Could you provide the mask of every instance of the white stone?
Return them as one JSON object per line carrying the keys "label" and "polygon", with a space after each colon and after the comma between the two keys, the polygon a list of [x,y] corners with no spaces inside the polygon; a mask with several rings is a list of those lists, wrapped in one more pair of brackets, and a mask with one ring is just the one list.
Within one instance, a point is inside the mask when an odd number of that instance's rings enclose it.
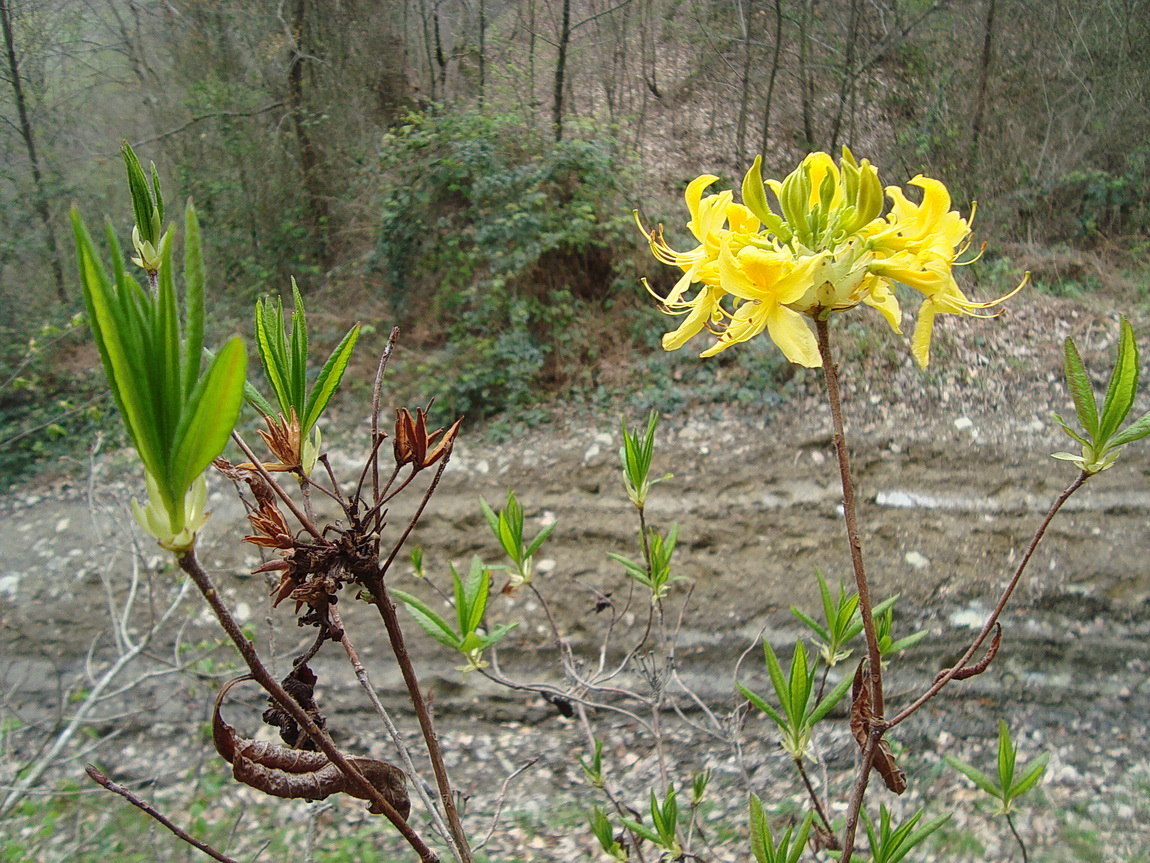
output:
{"label": "white stone", "polygon": [[930,567],[930,560],[918,551],[910,551],[906,553],[904,558],[907,564],[916,569],[924,570]]}
{"label": "white stone", "polygon": [[974,424],[972,420],[965,416],[956,419],[953,424],[955,428],[961,431],[971,429]]}
{"label": "white stone", "polygon": [[12,600],[16,598],[20,580],[20,576],[16,574],[9,574],[0,577],[0,594]]}

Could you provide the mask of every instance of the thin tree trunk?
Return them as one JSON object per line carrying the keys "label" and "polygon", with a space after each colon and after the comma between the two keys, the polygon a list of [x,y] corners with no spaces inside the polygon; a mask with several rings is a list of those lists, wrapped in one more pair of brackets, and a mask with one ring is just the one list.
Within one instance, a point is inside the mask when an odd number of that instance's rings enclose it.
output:
{"label": "thin tree trunk", "polygon": [[446,101],[447,95],[447,71],[448,61],[444,51],[439,10],[439,0],[435,0],[432,19],[436,61],[438,68],[440,96]]}
{"label": "thin tree trunk", "polygon": [[486,70],[486,37],[487,21],[485,0],[479,0],[478,8],[479,42],[479,86],[478,97],[479,107],[483,106],[485,90]]}
{"label": "thin tree trunk", "polygon": [[843,119],[848,101],[853,97],[855,83],[858,73],[855,68],[861,16],[861,0],[851,0],[845,55],[841,72],[841,78],[838,96],[838,103],[832,128],[830,150],[832,154],[837,148]]}
{"label": "thin tree trunk", "polygon": [[782,0],[775,0],[775,34],[774,47],[767,89],[763,119],[760,151],[766,161],[767,156],[773,96],[777,75],[780,67],[783,24]]}
{"label": "thin tree trunk", "polygon": [[553,100],[552,123],[556,142],[561,141],[563,136],[563,105],[567,52],[570,39],[571,29],[570,22],[571,0],[563,0],[561,26],[558,43],[558,52],[555,75]]}
{"label": "thin tree trunk", "polygon": [[44,239],[55,284],[58,298],[62,302],[67,302],[67,298],[58,248],[52,225],[48,200],[39,159],[35,146],[35,139],[28,112],[14,44],[9,0],[0,0],[0,23],[2,27],[11,84],[16,105],[21,135],[24,141],[30,163],[34,185],[34,205],[43,227]]}
{"label": "thin tree trunk", "polygon": [[985,24],[983,48],[980,67],[978,88],[972,126],[972,135],[968,158],[968,170],[974,167],[979,155],[980,141],[984,126],[985,110],[988,92],[990,71],[993,59],[993,37],[997,0],[988,0]]}
{"label": "thin tree trunk", "polygon": [[813,83],[811,77],[811,41],[810,32],[813,16],[813,0],[801,0],[799,60],[799,69],[803,128],[806,146],[813,149],[815,142],[812,113],[813,91]]}
{"label": "thin tree trunk", "polygon": [[753,0],[736,0],[736,8],[739,14],[742,33],[743,60],[740,87],[740,95],[736,141],[736,164],[741,166],[746,156],[746,143],[750,95],[751,63],[752,57],[750,23],[753,5]]}
{"label": "thin tree trunk", "polygon": [[321,189],[318,176],[319,154],[308,131],[303,114],[303,89],[302,84],[306,6],[306,0],[295,0],[292,29],[294,42],[288,77],[289,89],[289,100],[295,133],[300,154],[300,163],[304,188],[308,201],[308,214],[317,248],[318,260],[325,271],[331,268],[331,253],[328,240],[329,210]]}

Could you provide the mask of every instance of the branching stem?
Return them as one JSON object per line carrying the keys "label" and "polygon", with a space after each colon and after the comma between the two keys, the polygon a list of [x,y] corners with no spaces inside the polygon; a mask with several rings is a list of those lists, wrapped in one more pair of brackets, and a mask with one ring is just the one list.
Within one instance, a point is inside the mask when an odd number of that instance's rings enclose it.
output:
{"label": "branching stem", "polygon": [[248,667],[253,679],[272,696],[282,709],[294,718],[299,725],[338,768],[355,783],[392,823],[424,863],[439,863],[439,858],[399,814],[391,804],[336,747],[326,731],[318,727],[301,705],[285,691],[282,685],[273,677],[223,601],[209,575],[200,564],[193,550],[177,556],[178,564],[191,578],[206,600],[226,634],[230,638]]}

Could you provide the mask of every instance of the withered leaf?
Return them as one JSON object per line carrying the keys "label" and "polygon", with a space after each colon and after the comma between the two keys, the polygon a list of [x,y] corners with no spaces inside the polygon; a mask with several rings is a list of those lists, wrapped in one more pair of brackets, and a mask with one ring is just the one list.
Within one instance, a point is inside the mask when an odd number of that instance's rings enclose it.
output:
{"label": "withered leaf", "polygon": [[[984,672],[994,660],[1001,645],[1002,633],[1001,624],[996,623],[995,633],[990,644],[981,660],[973,665],[967,665],[960,669],[951,676],[951,680],[963,680],[968,679]],[[934,683],[938,683],[951,669],[943,669],[934,677]]]}
{"label": "withered leaf", "polygon": [[[873,705],[869,676],[865,673],[866,661],[862,660],[856,670],[852,687],[852,702],[850,724],[851,731],[861,750],[865,752],[874,720]],[[872,760],[872,767],[882,778],[887,788],[895,794],[901,794],[907,789],[907,778],[905,772],[898,767],[888,741],[880,738],[877,742]]]}
{"label": "withered leaf", "polygon": [[[213,739],[218,753],[232,765],[234,779],[271,795],[282,798],[318,800],[339,792],[361,799],[369,798],[321,752],[295,750],[270,742],[249,740],[241,737],[222,719],[221,710],[222,699],[234,683],[250,678],[235,678],[223,686],[217,696],[213,713]],[[410,802],[406,788],[406,774],[394,765],[374,759],[348,757],[350,761],[406,821],[410,813]],[[382,814],[376,803],[368,808],[374,814]]]}

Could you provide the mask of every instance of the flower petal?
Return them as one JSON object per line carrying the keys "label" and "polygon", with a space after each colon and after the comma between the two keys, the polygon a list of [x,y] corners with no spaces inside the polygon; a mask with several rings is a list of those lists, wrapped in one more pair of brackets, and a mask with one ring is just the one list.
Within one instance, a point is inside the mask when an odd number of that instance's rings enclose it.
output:
{"label": "flower petal", "polygon": [[777,306],[766,315],[766,325],[771,338],[782,351],[790,362],[810,368],[816,368],[822,365],[817,343],[802,315],[782,306]]}

